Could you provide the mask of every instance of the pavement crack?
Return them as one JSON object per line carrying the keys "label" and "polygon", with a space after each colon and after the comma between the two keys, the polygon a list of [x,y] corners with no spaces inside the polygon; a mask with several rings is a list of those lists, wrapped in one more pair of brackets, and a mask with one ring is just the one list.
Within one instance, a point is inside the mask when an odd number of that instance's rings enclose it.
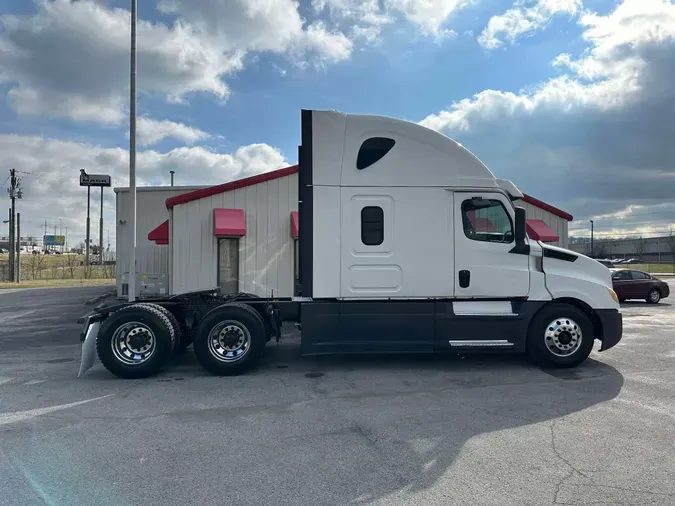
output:
{"label": "pavement crack", "polygon": [[[558,459],[569,469],[565,476],[561,478],[555,487],[552,505],[560,506],[571,503],[559,502],[559,495],[565,482],[574,476],[585,478],[588,482],[578,485],[586,487],[611,489],[640,494],[662,497],[675,497],[675,492],[657,492],[629,487],[600,484],[594,481],[594,479],[586,473],[589,472],[598,472],[597,470],[591,471],[581,469],[573,465],[560,451],[556,437],[555,428],[557,421],[553,421],[549,427],[551,435],[551,449]],[[595,502],[586,504],[603,504],[603,501],[597,501]],[[617,504],[614,500],[611,504]]]}
{"label": "pavement crack", "polygon": [[558,501],[558,497],[565,482],[575,475],[585,478],[592,482],[592,479],[581,470],[576,467],[566,458],[562,454],[558,447],[555,430],[556,421],[553,421],[549,427],[551,436],[551,448],[556,457],[568,467],[569,471],[556,485],[554,493],[552,505],[558,505],[563,504]]}

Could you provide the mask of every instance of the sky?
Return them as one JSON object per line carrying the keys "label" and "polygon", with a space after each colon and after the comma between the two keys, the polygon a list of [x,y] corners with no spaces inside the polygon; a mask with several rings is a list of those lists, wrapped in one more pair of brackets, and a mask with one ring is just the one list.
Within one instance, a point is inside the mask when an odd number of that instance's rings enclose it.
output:
{"label": "sky", "polygon": [[[139,0],[138,67],[137,179],[139,185],[169,184],[169,170],[175,170],[175,185],[217,184],[296,163],[300,135],[300,109],[335,109],[345,112],[382,114],[420,123],[456,139],[482,159],[497,177],[511,179],[525,192],[573,214],[569,235],[587,235],[594,219],[596,236],[665,233],[675,225],[675,4],[668,0],[213,0]],[[87,190],[78,186],[79,171],[111,175],[113,186],[128,185],[130,0],[5,0],[0,3],[0,182],[17,169],[25,193],[17,208],[22,214],[22,235],[42,235],[46,220],[49,234],[68,228],[69,245],[84,239]],[[105,236],[109,231],[114,245],[115,193],[106,189],[104,206]],[[92,223],[98,224],[98,189],[92,199]],[[9,198],[4,188],[1,197],[9,208]]]}

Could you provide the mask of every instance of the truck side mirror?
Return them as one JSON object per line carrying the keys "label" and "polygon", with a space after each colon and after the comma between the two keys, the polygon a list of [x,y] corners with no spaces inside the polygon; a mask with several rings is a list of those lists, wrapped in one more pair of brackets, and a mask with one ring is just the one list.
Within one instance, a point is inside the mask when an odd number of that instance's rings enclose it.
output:
{"label": "truck side mirror", "polygon": [[515,206],[515,237],[516,243],[524,243],[526,238],[526,211],[523,207],[519,207]]}
{"label": "truck side mirror", "polygon": [[509,252],[513,253],[524,254],[529,254],[530,248],[526,241],[527,236],[526,229],[526,211],[524,208],[515,206],[515,247]]}

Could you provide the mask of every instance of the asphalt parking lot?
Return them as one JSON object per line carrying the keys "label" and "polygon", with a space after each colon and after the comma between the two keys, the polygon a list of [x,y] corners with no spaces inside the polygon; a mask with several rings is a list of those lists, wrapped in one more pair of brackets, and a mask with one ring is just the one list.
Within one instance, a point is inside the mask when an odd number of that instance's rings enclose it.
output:
{"label": "asphalt parking lot", "polygon": [[669,298],[655,307],[642,302],[624,304],[624,338],[617,348],[594,354],[580,369],[545,372],[514,356],[334,358],[299,358],[297,336],[289,335],[282,345],[270,344],[261,368],[247,375],[233,378],[207,377],[188,352],[157,378],[133,381],[114,378],[99,364],[78,380],[79,347],[77,318],[88,309],[83,302],[108,288],[80,288],[0,292],[0,505],[100,505],[263,505],[384,504],[401,505],[545,505],[558,504],[675,505],[675,309]]}

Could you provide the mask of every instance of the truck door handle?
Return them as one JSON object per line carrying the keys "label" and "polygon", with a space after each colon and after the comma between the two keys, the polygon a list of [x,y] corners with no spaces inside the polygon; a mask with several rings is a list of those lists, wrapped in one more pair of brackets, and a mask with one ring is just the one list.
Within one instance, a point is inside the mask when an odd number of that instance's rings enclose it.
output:
{"label": "truck door handle", "polygon": [[460,270],[459,273],[459,284],[461,288],[465,288],[469,287],[470,281],[470,271],[468,270]]}

